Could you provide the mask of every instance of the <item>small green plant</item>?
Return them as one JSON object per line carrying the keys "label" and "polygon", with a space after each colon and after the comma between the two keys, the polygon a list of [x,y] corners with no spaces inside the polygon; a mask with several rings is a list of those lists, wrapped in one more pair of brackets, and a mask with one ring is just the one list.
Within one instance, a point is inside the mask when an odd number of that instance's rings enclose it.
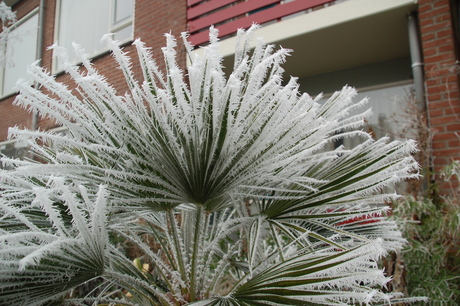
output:
{"label": "small green plant", "polygon": [[[410,95],[406,99],[407,104],[403,114],[395,114],[395,122],[402,127],[399,136],[403,139],[408,137],[417,141],[418,149],[414,156],[421,166],[422,180],[410,180],[405,183],[405,196],[393,203],[392,219],[400,223],[403,235],[408,242],[402,252],[393,254],[386,261],[384,265],[390,267],[389,272],[397,271],[389,285],[390,290],[403,292],[411,296],[428,296],[430,305],[460,305],[460,263],[458,259],[460,238],[460,189],[456,187],[460,176],[460,165],[457,160],[445,167],[437,178],[432,170],[432,152],[431,145],[435,130],[429,127],[426,112],[417,105],[414,97]],[[443,196],[439,195],[438,184],[445,182],[454,182],[449,193]]]}
{"label": "small green plant", "polygon": [[458,255],[459,232],[460,222],[460,205],[448,201],[441,203],[435,203],[427,198],[419,200],[409,197],[395,204],[392,215],[395,219],[404,221],[403,236],[407,238],[408,244],[402,254],[407,275],[407,289],[410,295],[417,296],[423,295],[428,297],[433,305],[452,305],[460,303],[460,294],[459,287],[460,283]]}

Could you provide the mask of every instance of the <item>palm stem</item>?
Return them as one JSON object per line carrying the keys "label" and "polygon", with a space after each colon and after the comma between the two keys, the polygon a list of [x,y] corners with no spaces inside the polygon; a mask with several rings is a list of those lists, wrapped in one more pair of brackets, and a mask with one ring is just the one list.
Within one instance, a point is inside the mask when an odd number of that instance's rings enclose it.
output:
{"label": "palm stem", "polygon": [[273,225],[272,223],[269,223],[270,229],[274,238],[278,251],[279,254],[282,261],[286,261],[285,260],[283,252],[283,250],[280,240],[279,242],[280,237]]}
{"label": "palm stem", "polygon": [[177,263],[178,267],[182,280],[186,283],[187,281],[187,277],[186,270],[183,257],[182,256],[183,252],[182,251],[179,235],[173,209],[169,209],[167,215],[169,225],[169,229],[172,235],[173,239],[174,246],[177,259]]}
{"label": "palm stem", "polygon": [[195,224],[195,229],[194,238],[191,267],[190,284],[190,301],[196,301],[196,281],[197,265],[197,261],[198,257],[199,249],[201,238],[201,225],[203,217],[203,205],[197,205]]}

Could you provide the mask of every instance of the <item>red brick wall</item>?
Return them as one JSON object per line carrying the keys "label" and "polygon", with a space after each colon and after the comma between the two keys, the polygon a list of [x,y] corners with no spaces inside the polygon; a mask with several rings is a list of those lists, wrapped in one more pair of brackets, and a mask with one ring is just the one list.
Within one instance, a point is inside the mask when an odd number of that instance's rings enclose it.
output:
{"label": "red brick wall", "polygon": [[[434,170],[437,173],[454,159],[460,159],[460,112],[458,63],[456,56],[451,14],[449,0],[419,0],[419,16],[423,54],[424,58],[426,94],[428,105],[428,112],[431,126],[436,132],[432,142]],[[446,192],[447,185],[441,185],[442,192]]]}
{"label": "red brick wall", "polygon": [[[147,46],[152,48],[153,53],[157,58],[158,64],[162,67],[161,47],[165,45],[164,33],[168,32],[173,34],[179,38],[181,32],[186,31],[186,4],[185,0],[135,0],[134,33],[134,38],[139,38],[146,43]],[[20,108],[12,105],[15,96],[0,100],[0,141],[6,140],[8,127],[17,125],[24,127],[31,128],[32,119],[32,115]],[[44,34],[44,42],[42,62],[44,67],[50,71],[52,70],[52,52],[46,49],[54,43],[54,32],[57,0],[46,0]],[[106,53],[92,60],[94,64],[101,74],[107,77],[108,81],[117,89],[120,94],[124,94],[128,89],[121,72],[117,67],[110,55]],[[38,6],[40,1],[38,0],[22,0],[13,8],[17,13],[17,17],[20,18]],[[48,129],[54,127],[56,124],[46,119],[40,119],[37,126],[41,129]],[[66,83],[72,88],[72,83],[68,75],[62,74],[57,76],[57,80]],[[179,63],[183,68],[185,65],[185,54],[184,49],[178,49]],[[135,57],[135,49],[129,44],[124,48],[131,56]],[[134,58],[133,68],[136,74],[140,79],[142,74]]]}
{"label": "red brick wall", "polygon": [[15,96],[12,96],[0,101],[0,141],[6,140],[9,127],[17,126],[21,128],[30,128],[32,121],[32,115],[26,111],[12,104],[14,100]]}
{"label": "red brick wall", "polygon": [[161,63],[160,58],[162,59],[160,47],[165,46],[165,40],[164,33],[170,33],[177,37],[178,43],[178,57],[181,58],[181,66],[185,68],[185,54],[184,49],[180,48],[180,34],[187,30],[186,9],[187,0],[136,0],[136,7],[135,14],[136,16],[134,37],[141,39],[147,46],[152,47],[153,55],[158,58],[158,63],[160,67],[164,67]]}

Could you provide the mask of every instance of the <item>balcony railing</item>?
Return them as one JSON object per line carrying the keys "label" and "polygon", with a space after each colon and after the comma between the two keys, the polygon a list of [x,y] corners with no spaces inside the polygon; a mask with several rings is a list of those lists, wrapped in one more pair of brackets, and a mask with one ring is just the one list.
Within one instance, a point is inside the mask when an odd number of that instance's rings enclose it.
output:
{"label": "balcony railing", "polygon": [[219,36],[224,37],[236,33],[237,29],[242,28],[247,29],[254,23],[262,25],[267,23],[280,21],[285,17],[298,13],[321,7],[332,2],[336,2],[336,0],[246,0],[188,0],[188,9],[187,14],[190,37],[190,41],[195,45],[200,45],[208,42],[209,28],[212,25],[219,29]]}

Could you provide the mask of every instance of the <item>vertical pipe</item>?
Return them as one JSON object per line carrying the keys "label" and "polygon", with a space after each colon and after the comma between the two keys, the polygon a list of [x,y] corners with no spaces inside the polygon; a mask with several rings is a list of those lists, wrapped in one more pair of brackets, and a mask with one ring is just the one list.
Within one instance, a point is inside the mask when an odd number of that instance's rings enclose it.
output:
{"label": "vertical pipe", "polygon": [[[417,12],[414,11],[408,14],[408,29],[410,50],[415,91],[415,100],[417,107],[420,112],[427,112],[429,110],[427,106],[428,102],[425,97],[424,74],[421,46],[420,38],[418,29]],[[427,150],[429,157],[426,159],[422,156],[419,161],[421,164],[422,169],[428,170],[428,172],[423,179],[423,191],[429,190],[429,186],[433,183],[433,179],[430,174],[432,171],[432,144],[430,139],[419,139],[420,143],[420,150]],[[430,116],[426,113],[426,122],[429,127],[430,125]],[[426,144],[422,143],[426,141]]]}
{"label": "vertical pipe", "polygon": [[[43,47],[44,32],[45,12],[45,1],[47,0],[40,0],[39,9],[38,32],[37,43],[37,47],[36,60],[40,60],[40,65],[42,65]],[[36,130],[38,125],[38,114],[34,112],[32,112],[32,124],[31,128],[32,130]],[[38,85],[36,82],[34,85],[36,88]]]}
{"label": "vertical pipe", "polygon": [[424,85],[424,80],[423,63],[421,51],[416,12],[411,12],[408,16],[408,29],[410,50],[414,82],[415,92],[415,97],[417,105],[419,110],[423,111],[427,109],[426,105]]}

